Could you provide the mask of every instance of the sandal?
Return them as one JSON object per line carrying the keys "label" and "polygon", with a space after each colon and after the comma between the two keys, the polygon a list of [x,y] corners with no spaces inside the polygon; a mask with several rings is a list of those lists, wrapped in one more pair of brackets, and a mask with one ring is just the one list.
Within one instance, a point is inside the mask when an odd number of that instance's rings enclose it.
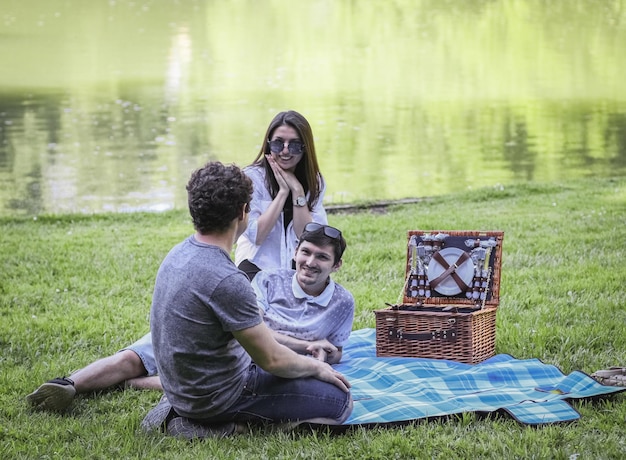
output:
{"label": "sandal", "polygon": [[591,376],[593,378],[600,383],[604,385],[611,386],[615,386],[626,387],[626,367],[620,367],[614,366],[607,369],[594,372]]}

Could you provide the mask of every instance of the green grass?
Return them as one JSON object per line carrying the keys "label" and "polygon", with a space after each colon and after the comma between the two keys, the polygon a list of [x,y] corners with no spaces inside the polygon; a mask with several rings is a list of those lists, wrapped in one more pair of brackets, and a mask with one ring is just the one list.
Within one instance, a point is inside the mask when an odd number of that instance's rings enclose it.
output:
{"label": "green grass", "polygon": [[[180,440],[142,435],[138,423],[161,395],[153,391],[112,392],[77,398],[71,411],[63,415],[32,412],[23,397],[48,378],[67,374],[97,358],[109,355],[147,332],[150,300],[156,270],[169,249],[193,231],[185,210],[158,214],[141,214],[40,216],[36,219],[0,219],[0,458],[164,458],[399,459],[410,458],[626,458],[626,398],[622,393],[602,400],[572,402],[583,417],[575,423],[534,428],[519,425],[508,416],[479,417],[472,413],[440,420],[423,420],[403,426],[352,429],[340,435],[323,431],[275,434],[263,430],[236,438],[192,444]],[[578,369],[588,373],[613,365],[626,365],[626,179],[608,180],[588,180],[559,184],[537,184],[488,189],[424,200],[420,203],[392,206],[376,212],[329,214],[330,223],[342,229],[348,241],[343,267],[334,278],[353,292],[357,303],[354,328],[375,327],[375,310],[397,301],[404,279],[406,231],[410,229],[465,230],[504,230],[501,297],[497,318],[497,353],[508,353],[518,358],[539,358],[568,372]]]}

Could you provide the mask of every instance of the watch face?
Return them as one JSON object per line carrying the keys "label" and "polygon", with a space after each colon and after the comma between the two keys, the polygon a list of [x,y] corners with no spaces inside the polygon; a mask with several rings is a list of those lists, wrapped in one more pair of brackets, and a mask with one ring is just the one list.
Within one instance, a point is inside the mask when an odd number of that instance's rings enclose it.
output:
{"label": "watch face", "polygon": [[300,207],[304,206],[306,205],[306,201],[305,197],[301,196],[299,196],[298,198],[297,196],[296,202],[295,204]]}

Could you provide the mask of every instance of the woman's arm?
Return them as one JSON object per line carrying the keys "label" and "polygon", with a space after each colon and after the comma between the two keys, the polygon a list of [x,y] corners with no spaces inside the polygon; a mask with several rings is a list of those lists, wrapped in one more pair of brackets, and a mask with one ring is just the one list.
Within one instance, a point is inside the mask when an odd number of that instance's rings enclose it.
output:
{"label": "woman's arm", "polygon": [[280,217],[289,193],[288,190],[283,190],[281,189],[272,201],[270,205],[257,219],[257,233],[255,245],[262,245]]}
{"label": "woman's arm", "polygon": [[[271,231],[279,220],[289,193],[289,187],[282,177],[279,172],[280,168],[268,154],[266,158],[271,168],[279,186],[279,189],[276,195],[272,200],[269,206],[261,211],[260,215],[256,219],[256,237],[253,243],[260,246],[264,243]],[[258,208],[260,204],[254,204],[255,200],[258,202],[267,202],[271,197],[269,191],[266,187],[265,178],[265,173],[261,174],[255,174],[253,182],[255,189],[252,200],[252,209]],[[263,171],[262,167],[259,167],[259,171]]]}
{"label": "woman's arm", "polygon": [[[307,205],[300,207],[294,205],[293,210],[293,228],[296,238],[299,239],[307,223],[314,221],[321,224],[327,224],[328,222],[326,212],[323,205],[323,201],[325,192],[325,184],[320,175],[320,184],[319,193],[315,205],[311,211]],[[295,201],[298,196],[304,196],[304,192],[302,187],[295,176],[293,176],[293,181],[289,182],[292,195]]]}

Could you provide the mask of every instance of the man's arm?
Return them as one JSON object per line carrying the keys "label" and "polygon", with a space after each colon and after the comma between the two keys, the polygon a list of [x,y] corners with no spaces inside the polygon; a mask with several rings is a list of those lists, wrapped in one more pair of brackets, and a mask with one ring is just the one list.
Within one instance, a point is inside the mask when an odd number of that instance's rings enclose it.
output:
{"label": "man's arm", "polygon": [[254,362],[266,371],[277,376],[287,378],[312,377],[331,383],[345,391],[349,391],[350,384],[346,378],[326,363],[300,355],[287,347],[277,342],[269,328],[263,322],[256,326],[242,330],[233,332],[234,336],[249,354]]}
{"label": "man's arm", "polygon": [[336,364],[340,362],[342,355],[342,348],[335,346],[326,339],[312,341],[308,341],[288,336],[272,330],[272,333],[276,341],[286,346],[297,353],[302,354],[309,354],[320,361],[324,361],[330,364]]}
{"label": "man's arm", "polygon": [[[299,354],[306,355],[311,355],[318,360],[332,364],[336,364],[340,362],[342,355],[342,350],[325,339],[314,341],[308,341],[292,337],[275,331],[270,328],[274,338],[277,342],[284,345]],[[266,295],[268,287],[269,278],[266,276],[266,272],[261,272],[252,280],[251,284],[256,295],[259,308],[261,315],[265,316],[265,312],[269,309],[269,303]]]}

